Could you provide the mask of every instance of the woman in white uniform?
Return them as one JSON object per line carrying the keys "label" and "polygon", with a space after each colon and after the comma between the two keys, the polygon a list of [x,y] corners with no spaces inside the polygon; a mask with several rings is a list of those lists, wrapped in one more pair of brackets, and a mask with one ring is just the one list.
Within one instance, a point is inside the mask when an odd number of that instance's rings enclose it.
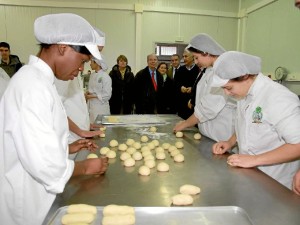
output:
{"label": "woman in white uniform", "polygon": [[90,159],[79,162],[75,162],[68,159],[69,148],[68,143],[68,126],[67,117],[63,106],[54,84],[54,77],[64,80],[72,79],[77,76],[79,71],[83,70],[84,62],[89,61],[91,53],[96,57],[101,58],[96,43],[98,36],[91,25],[83,18],[73,14],[51,14],[37,18],[34,24],[34,31],[36,39],[42,44],[38,56],[30,56],[29,64],[21,68],[10,81],[0,103],[0,206],[1,224],[20,225],[26,224],[35,225],[41,225],[47,214],[57,194],[62,192],[67,182],[71,176],[87,174],[103,174],[107,167],[107,159]]}
{"label": "woman in white uniform", "polygon": [[90,121],[93,122],[95,121],[98,115],[110,115],[110,112],[109,101],[111,97],[112,93],[112,81],[109,75],[105,72],[108,68],[104,60],[98,60],[94,58],[93,58],[90,65],[93,70],[95,70],[95,73],[92,73],[90,76],[87,95],[90,117]]}
{"label": "woman in white uniform", "polygon": [[[10,78],[8,74],[1,68],[0,69],[0,101],[1,99],[1,98],[9,82]],[[1,62],[1,58],[0,56],[0,60]]]}
{"label": "woman in white uniform", "polygon": [[225,93],[237,99],[237,114],[235,128],[235,133],[228,141],[216,143],[212,150],[214,154],[223,154],[228,151],[238,143],[239,154],[235,154],[228,157],[228,165],[247,168],[256,167],[290,189],[292,188],[292,179],[300,165],[299,161],[300,153],[300,103],[297,96],[282,85],[275,82],[261,73],[261,59],[258,57],[239,52],[227,52],[220,56],[214,65],[215,75],[213,86],[222,87]]}
{"label": "woman in white uniform", "polygon": [[[199,129],[200,133],[216,141],[227,140],[234,133],[234,117],[236,106],[236,102],[226,96],[221,88],[216,88],[211,86],[214,74],[212,67],[214,63],[221,54],[226,51],[212,38],[209,35],[201,33],[192,38],[187,48],[193,53],[195,62],[200,69],[206,69],[202,77],[197,84],[196,93],[196,104],[194,108],[194,112],[188,119],[177,124],[174,128],[174,132],[180,131],[188,127],[191,127],[197,124]],[[201,76],[202,74],[197,75]]]}

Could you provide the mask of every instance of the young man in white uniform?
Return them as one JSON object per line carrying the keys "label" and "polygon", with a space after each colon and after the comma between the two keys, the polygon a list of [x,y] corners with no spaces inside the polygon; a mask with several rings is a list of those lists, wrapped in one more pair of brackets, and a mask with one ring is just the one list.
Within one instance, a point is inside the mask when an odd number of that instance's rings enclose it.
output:
{"label": "young man in white uniform", "polygon": [[194,112],[188,119],[177,124],[174,128],[174,132],[180,131],[188,127],[191,127],[197,124],[199,129],[200,133],[216,141],[227,140],[234,132],[234,119],[236,104],[232,99],[226,96],[221,88],[216,88],[211,86],[214,74],[212,67],[214,63],[221,54],[225,52],[224,48],[219,45],[215,40],[208,35],[203,33],[200,33],[191,39],[190,43],[187,48],[193,53],[195,62],[199,68],[203,69],[206,68],[205,72],[197,84],[196,93],[196,105],[194,108]]}
{"label": "young man in white uniform", "polygon": [[300,154],[300,103],[298,97],[284,86],[273,81],[261,73],[261,59],[258,57],[239,52],[227,52],[220,56],[214,65],[215,75],[213,86],[222,87],[225,93],[237,99],[237,115],[235,127],[235,133],[228,141],[216,143],[212,149],[214,154],[222,154],[228,151],[237,144],[239,148],[239,154],[235,154],[228,157],[228,165],[247,168],[256,167],[290,189],[292,188],[292,179],[297,170],[300,166],[299,160]]}
{"label": "young man in white uniform", "polygon": [[[9,82],[10,78],[8,74],[1,68],[0,69],[0,101],[1,99],[1,98]],[[1,61],[1,56],[0,59]]]}
{"label": "young man in white uniform", "polygon": [[[57,194],[62,192],[67,182],[71,176],[87,174],[103,174],[107,168],[107,159],[90,159],[79,162],[75,162],[68,159],[69,148],[68,143],[68,126],[67,117],[63,106],[54,84],[54,77],[64,80],[74,79],[83,68],[84,62],[90,61],[90,55],[101,58],[96,44],[98,36],[92,26],[83,18],[73,14],[53,14],[40,17],[34,22],[34,31],[36,39],[41,43],[41,49],[37,56],[30,56],[29,65],[23,66],[12,78],[2,98],[0,106],[0,206],[1,224],[18,225],[41,225]],[[86,147],[83,143],[79,148]]]}

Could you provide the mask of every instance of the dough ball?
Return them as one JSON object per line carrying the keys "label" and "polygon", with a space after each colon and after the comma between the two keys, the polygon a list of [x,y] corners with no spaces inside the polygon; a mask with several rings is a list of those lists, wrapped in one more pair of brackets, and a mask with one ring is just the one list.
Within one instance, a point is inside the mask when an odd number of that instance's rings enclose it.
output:
{"label": "dough ball", "polygon": [[97,208],[95,206],[84,204],[72,204],[67,207],[67,213],[88,213],[97,214]]}
{"label": "dough ball", "polygon": [[127,139],[126,143],[128,146],[132,146],[135,142],[133,139]]}
{"label": "dough ball", "polygon": [[184,160],[184,155],[180,154],[178,154],[174,156],[174,161],[177,162],[183,162]]}
{"label": "dough ball", "polygon": [[107,216],[120,215],[132,214],[133,216],[135,213],[135,211],[133,207],[124,205],[117,205],[111,204],[113,205],[108,205],[103,208],[103,216]]}
{"label": "dough ball", "polygon": [[176,137],[178,138],[182,138],[183,136],[183,132],[179,131],[180,132],[176,132]]}
{"label": "dough ball", "polygon": [[129,158],[124,161],[124,166],[127,167],[131,167],[135,165],[135,160],[133,158]]}
{"label": "dough ball", "polygon": [[108,216],[104,216],[102,219],[102,225],[134,225],[135,223],[135,215],[131,214],[126,214],[122,215],[116,214],[117,215]]}
{"label": "dough ball", "polygon": [[157,147],[155,150],[156,154],[157,153],[163,152],[164,154],[164,149],[161,147]]}
{"label": "dough ball", "polygon": [[114,147],[118,146],[118,141],[114,140],[111,140],[109,143],[110,147]]}
{"label": "dough ball", "polygon": [[154,132],[153,133],[157,131],[157,128],[153,126],[151,128],[150,126],[150,130],[149,128],[150,132]]}
{"label": "dough ball", "polygon": [[193,203],[193,199],[190,195],[184,194],[179,194],[177,195],[176,195],[172,197],[172,201],[173,205],[180,205],[178,206],[185,205],[191,205]]}
{"label": "dough ball", "polygon": [[100,154],[102,155],[106,155],[107,153],[110,149],[107,147],[102,147],[100,150]]}
{"label": "dough ball", "polygon": [[169,149],[170,145],[169,143],[163,143],[162,146],[162,148],[166,150]]}
{"label": "dough ball", "polygon": [[140,167],[139,170],[139,174],[145,176],[151,175],[150,174],[150,168],[144,165]]}
{"label": "dough ball", "polygon": [[126,151],[130,154],[132,155],[135,151],[136,153],[136,149],[132,147],[129,147]]}
{"label": "dough ball", "polygon": [[157,159],[161,160],[166,158],[166,154],[163,152],[160,152],[156,153],[156,159]]}
{"label": "dough ball", "polygon": [[98,157],[95,153],[90,153],[89,155],[88,153],[87,159],[95,158],[99,158]]}
{"label": "dough ball", "polygon": [[147,145],[150,150],[153,150],[155,147],[154,143],[150,142],[151,143],[147,143],[149,144]]}
{"label": "dough ball", "polygon": [[173,151],[178,150],[178,148],[172,145],[171,145],[168,150],[169,154],[170,153]]}
{"label": "dough ball", "polygon": [[181,153],[180,152],[179,150],[175,150],[170,153],[173,158],[175,156]]}
{"label": "dough ball", "polygon": [[127,146],[127,145],[123,143],[119,145],[118,149],[121,151],[126,151],[128,147]]}
{"label": "dough ball", "polygon": [[162,172],[170,171],[169,170],[169,165],[168,164],[164,162],[159,162],[161,163],[158,163],[157,167],[157,171]]}
{"label": "dough ball", "polygon": [[155,159],[153,155],[151,154],[145,156],[144,157],[145,162],[147,160],[151,160],[149,159],[154,160]]}
{"label": "dough ball", "polygon": [[95,219],[95,214],[89,213],[74,213],[70,214],[66,214],[62,216],[61,223],[65,225],[66,224],[86,223],[88,224],[92,223]]}
{"label": "dough ball", "polygon": [[141,148],[141,152],[146,152],[146,151],[150,152],[150,148],[148,146],[144,146]]}
{"label": "dough ball", "polygon": [[99,136],[102,138],[104,138],[106,136],[105,133],[101,133]]}
{"label": "dough ball", "polygon": [[136,151],[136,152],[133,153],[132,157],[134,160],[138,160],[137,161],[142,159],[143,157],[141,153],[141,152]]}
{"label": "dough ball", "polygon": [[179,141],[175,143],[175,147],[177,147],[179,149],[183,148],[184,146],[183,142]]}
{"label": "dough ball", "polygon": [[106,129],[106,127],[104,126],[99,128],[101,132],[102,131],[105,131]]}
{"label": "dough ball", "polygon": [[135,142],[133,145],[134,148],[136,149],[140,149],[141,148],[141,144],[139,142]]}
{"label": "dough ball", "polygon": [[194,139],[196,140],[200,140],[202,136],[201,135],[200,133],[196,133],[195,135],[194,133]]}
{"label": "dough ball", "polygon": [[108,158],[113,159],[111,158],[116,158],[116,152],[112,150],[109,150],[106,155]]}
{"label": "dough ball", "polygon": [[159,141],[157,140],[153,140],[152,142],[155,146],[155,147],[159,146]]}
{"label": "dough ball", "polygon": [[152,159],[148,159],[150,160],[146,160],[144,164],[146,166],[151,169],[152,168],[154,168],[156,164],[154,160]]}
{"label": "dough ball", "polygon": [[124,152],[120,155],[120,159],[123,161],[129,158],[131,158],[131,155],[129,153],[125,152]]}
{"label": "dough ball", "polygon": [[141,135],[141,142],[146,143],[144,142],[148,142],[148,140],[149,140],[147,136],[143,135],[142,137]]}
{"label": "dough ball", "polygon": [[186,184],[180,187],[180,193],[183,194],[195,195],[200,193],[200,191],[201,191],[199,187],[192,185]]}

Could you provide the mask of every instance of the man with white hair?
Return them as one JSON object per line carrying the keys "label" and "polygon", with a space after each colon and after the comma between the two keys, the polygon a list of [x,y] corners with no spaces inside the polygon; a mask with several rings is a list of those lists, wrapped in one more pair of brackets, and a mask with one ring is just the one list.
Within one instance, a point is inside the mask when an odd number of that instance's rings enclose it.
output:
{"label": "man with white hair", "polygon": [[24,225],[22,224],[38,225],[42,224],[57,194],[63,192],[65,185],[71,176],[82,175],[99,175],[105,173],[108,163],[106,158],[89,159],[77,162],[68,159],[68,151],[77,151],[82,148],[88,148],[92,143],[88,140],[80,140],[74,145],[68,145],[68,123],[65,111],[54,84],[54,78],[65,80],[74,79],[84,68],[84,63],[90,60],[91,55],[96,58],[101,59],[97,44],[99,36],[88,22],[78,15],[66,13],[62,14],[50,14],[37,18],[34,23],[34,34],[41,47],[40,51],[37,56],[30,56],[29,64],[21,68],[10,82],[0,102],[0,205],[1,224]]}

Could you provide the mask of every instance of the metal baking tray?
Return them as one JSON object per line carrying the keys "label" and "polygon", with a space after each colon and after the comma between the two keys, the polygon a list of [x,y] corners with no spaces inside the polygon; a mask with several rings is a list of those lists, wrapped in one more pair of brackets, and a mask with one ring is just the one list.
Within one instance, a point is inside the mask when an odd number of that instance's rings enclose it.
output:
{"label": "metal baking tray", "polygon": [[[235,206],[222,206],[218,207],[135,207],[135,213],[136,221],[135,225],[253,225],[253,224],[247,214],[242,208]],[[48,225],[61,225],[61,219],[64,214],[66,214],[67,206],[58,209],[49,222]],[[101,225],[102,217],[102,211],[104,207],[97,207],[98,212],[95,221],[90,225]]]}
{"label": "metal baking tray", "polygon": [[125,115],[119,116],[109,115],[107,116],[102,116],[102,118],[101,123],[105,125],[122,124],[162,124],[166,123],[164,119],[158,116],[154,115]]}

